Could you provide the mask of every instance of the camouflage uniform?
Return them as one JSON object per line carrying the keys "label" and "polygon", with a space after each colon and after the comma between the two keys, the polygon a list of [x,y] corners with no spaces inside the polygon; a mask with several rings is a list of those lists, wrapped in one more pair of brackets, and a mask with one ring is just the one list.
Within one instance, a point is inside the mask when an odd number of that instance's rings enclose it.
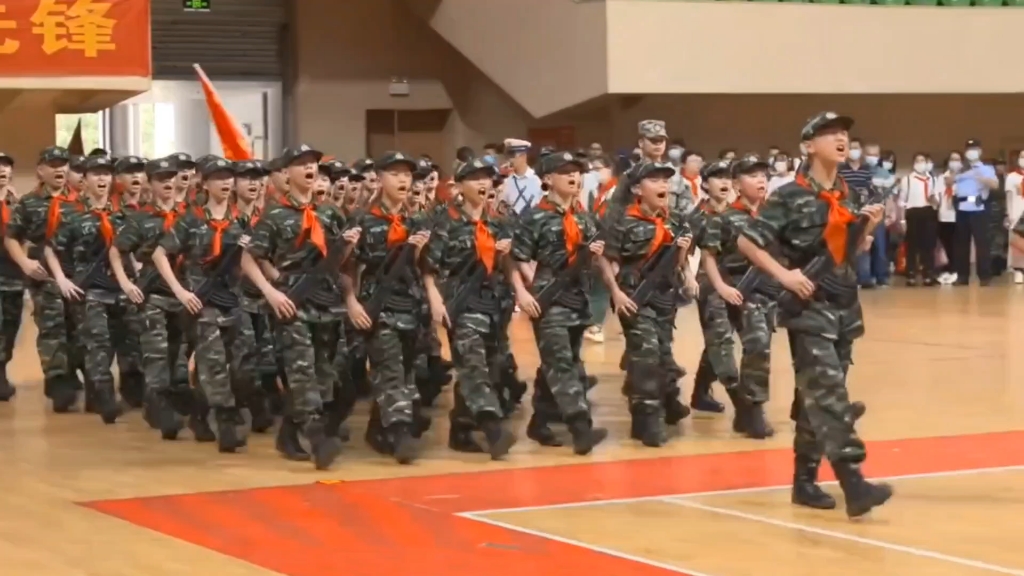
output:
{"label": "camouflage uniform", "polygon": [[[343,311],[341,295],[332,278],[321,278],[324,289],[337,293],[337,301],[327,308],[307,300],[298,307],[295,318],[287,320],[272,319],[275,344],[282,357],[283,370],[289,389],[288,413],[284,416],[301,429],[313,445],[317,467],[328,467],[340,450],[338,438],[328,433],[329,422],[324,418],[325,405],[333,401],[338,380],[335,365]],[[265,209],[253,231],[251,242],[247,250],[254,259],[268,261],[281,275],[274,285],[285,292],[306,274],[326,255],[327,245],[319,246],[320,241],[329,242],[345,229],[345,219],[341,212],[330,206],[302,202],[290,193]],[[305,154],[323,155],[304,145],[285,153],[281,161],[287,164]]]}
{"label": "camouflage uniform", "polygon": [[[679,392],[674,375],[676,368],[672,350],[677,305],[674,294],[678,288],[678,274],[671,274],[655,287],[654,295],[637,312],[620,318],[625,338],[625,366],[632,423],[632,436],[649,446],[661,446],[667,439],[661,423],[667,416],[664,410],[667,397],[677,398]],[[683,213],[678,211],[662,214],[649,213],[645,208],[634,204],[627,208],[621,219],[609,223],[604,256],[607,260],[620,264],[616,282],[626,294],[631,294],[641,284],[644,268],[663,246],[671,245],[676,238],[692,234]],[[634,184],[649,176],[670,175],[675,172],[669,164],[649,163],[639,167],[632,178]]]}
{"label": "camouflage uniform", "polygon": [[[543,445],[559,445],[548,426],[551,422],[566,421],[574,437],[574,450],[579,454],[586,454],[607,435],[606,430],[593,428],[584,380],[580,376],[585,373],[580,355],[583,333],[590,324],[589,303],[588,299],[590,275],[588,270],[557,297],[550,309],[532,323],[539,352],[544,386],[535,386],[533,401],[534,413],[528,426],[528,436]],[[533,288],[534,294],[540,294],[558,275],[566,272],[572,260],[589,248],[577,242],[591,240],[596,236],[597,224],[591,214],[559,206],[546,199],[522,212],[515,232],[511,254],[514,260],[521,263],[537,262]],[[543,177],[568,165],[583,168],[570,152],[557,152],[543,157],[538,166],[538,176]],[[566,223],[578,230],[579,240],[567,239]]]}
{"label": "camouflage uniform", "polygon": [[[695,410],[718,412],[724,411],[724,406],[711,396],[711,386],[716,380],[727,381],[737,381],[738,373],[733,357],[734,341],[728,317],[726,304],[710,285],[706,274],[702,268],[698,270],[696,279],[699,287],[699,292],[697,300],[698,316],[704,341],[704,347],[701,354],[694,380],[691,404]],[[709,222],[716,214],[709,202],[703,201],[690,214],[689,221],[693,231],[695,244],[699,247],[704,244]]]}
{"label": "camouflage uniform", "polygon": [[[19,266],[9,257],[5,249],[0,246],[0,402],[9,400],[15,393],[14,387],[9,383],[6,369],[12,358],[17,335],[20,328],[24,301],[25,277]],[[0,203],[0,225],[3,229],[0,235],[6,235],[6,228],[9,224],[11,215],[17,204],[17,199],[9,193]]]}
{"label": "camouflage uniform", "polygon": [[[74,405],[81,385],[74,371],[83,367],[81,355],[74,346],[73,333],[74,326],[68,316],[60,290],[52,279],[41,281],[27,280],[32,299],[34,320],[38,330],[37,347],[44,377],[44,392],[53,402],[54,412],[68,412]],[[28,242],[33,245],[27,254],[45,266],[43,247],[50,241],[64,219],[77,209],[67,191],[54,195],[44,188],[39,188],[23,196],[15,207],[6,231],[6,236],[22,244]],[[40,158],[40,163],[70,159],[67,150],[59,147],[51,147],[44,150]]]}
{"label": "camouflage uniform", "polygon": [[210,407],[214,409],[218,428],[219,450],[230,453],[246,444],[244,433],[237,429],[241,419],[238,408],[255,391],[255,339],[250,318],[243,313],[233,276],[237,271],[227,271],[219,277],[214,277],[222,258],[230,258],[243,234],[243,230],[229,213],[221,220],[214,219],[208,209],[195,209],[176,220],[170,231],[163,235],[159,243],[170,259],[181,255],[182,275],[186,289],[195,291],[206,282],[216,282],[215,286],[200,312],[191,321],[190,329],[195,340],[195,361],[198,381]]}

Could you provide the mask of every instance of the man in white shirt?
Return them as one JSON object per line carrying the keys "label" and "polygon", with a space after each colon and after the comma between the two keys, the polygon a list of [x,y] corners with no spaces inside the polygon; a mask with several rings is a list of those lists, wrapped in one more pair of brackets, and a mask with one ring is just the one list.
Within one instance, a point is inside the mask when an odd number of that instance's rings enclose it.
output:
{"label": "man in white shirt", "polygon": [[918,152],[914,157],[913,172],[899,179],[898,184],[897,204],[901,221],[905,230],[906,254],[906,286],[916,286],[919,272],[924,286],[932,286],[936,284],[934,256],[938,229],[938,218],[936,209],[940,202],[942,190],[936,178],[930,173],[927,155]]}
{"label": "man in white shirt", "polygon": [[512,172],[504,182],[502,197],[516,213],[520,213],[528,207],[537,204],[543,195],[542,184],[540,179],[528,164],[527,154],[532,144],[528,141],[510,138],[504,141],[505,155],[509,158],[512,168]]}

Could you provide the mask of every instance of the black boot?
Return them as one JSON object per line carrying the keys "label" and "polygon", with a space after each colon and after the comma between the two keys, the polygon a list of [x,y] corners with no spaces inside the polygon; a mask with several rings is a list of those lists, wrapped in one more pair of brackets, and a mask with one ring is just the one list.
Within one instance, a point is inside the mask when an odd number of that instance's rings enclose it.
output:
{"label": "black boot", "polygon": [[647,404],[634,404],[630,409],[632,420],[632,437],[640,441],[644,445],[650,447],[659,447],[664,445],[668,440],[659,407]]}
{"label": "black boot", "polygon": [[418,402],[413,402],[413,420],[410,432],[413,438],[418,439],[431,428],[432,421],[431,417],[425,413],[423,406]]}
{"label": "black boot", "polygon": [[853,422],[855,422],[864,416],[866,412],[866,406],[863,402],[857,401],[851,403],[850,413],[850,417]]}
{"label": "black boot", "polygon": [[711,391],[711,382],[705,382],[699,383],[695,382],[690,404],[692,409],[698,411],[714,413],[721,413],[725,411],[725,406],[714,398]]}
{"label": "black boot", "polygon": [[144,377],[141,373],[135,372],[128,372],[120,375],[120,395],[125,404],[132,409],[142,408],[145,391]]}
{"label": "black boot", "polygon": [[744,433],[748,438],[757,439],[767,439],[774,435],[775,431],[767,421],[763,406],[759,404],[752,404],[747,407],[746,412],[746,425]]}
{"label": "black boot", "polygon": [[245,445],[245,443],[238,433],[238,428],[235,414],[236,410],[227,408],[218,408],[214,410],[217,426],[217,433],[218,451],[222,453],[233,453],[238,449]]}
{"label": "black boot", "polygon": [[584,387],[585,392],[588,392],[592,389],[597,385],[599,381],[597,376],[590,375],[586,375],[582,382]]}
{"label": "black boot", "polygon": [[149,424],[160,431],[162,440],[176,440],[180,432],[185,427],[184,419],[174,408],[169,400],[167,399],[166,394],[156,393],[152,393],[147,400],[146,407],[147,414],[151,414],[152,421]]}
{"label": "black boot", "polygon": [[338,400],[334,400],[325,404],[324,409],[325,428],[326,434],[330,437],[336,437],[343,442],[348,442],[350,438],[350,431],[344,421],[345,413],[344,415]]}
{"label": "black boot", "polygon": [[474,439],[472,434],[474,429],[472,425],[465,422],[450,422],[448,446],[453,451],[465,453],[481,453],[485,452],[484,448]]}
{"label": "black boot", "polygon": [[275,441],[275,448],[284,458],[294,461],[309,461],[311,458],[310,454],[303,448],[299,440],[299,428],[291,417],[285,416],[282,419]]}
{"label": "black boot", "polygon": [[606,429],[593,427],[589,414],[584,413],[572,416],[568,422],[568,426],[573,439],[573,449],[575,454],[580,455],[586,455],[591,453],[592,449],[607,438],[608,432]]}
{"label": "black boot", "polygon": [[97,389],[92,394],[95,400],[95,407],[102,420],[106,424],[114,424],[118,418],[123,414],[123,409],[115,397],[112,389]]}
{"label": "black boot", "polygon": [[374,401],[371,406],[371,410],[364,438],[367,443],[373,450],[382,455],[393,455],[393,447],[384,430],[378,405]]}
{"label": "black boot", "polygon": [[836,508],[836,499],[820,488],[817,483],[819,464],[819,460],[804,456],[797,455],[795,459],[793,483],[791,497],[791,503],[815,509],[828,510]]}
{"label": "black boot", "polygon": [[404,465],[410,464],[414,461],[418,454],[418,450],[417,443],[414,437],[413,428],[414,425],[410,423],[397,423],[387,427],[386,432],[394,451],[394,457],[397,462]]}
{"label": "black boot", "polygon": [[352,358],[350,366],[350,371],[353,385],[355,386],[356,393],[359,398],[369,398],[372,393],[368,378],[367,369],[367,358],[364,356],[357,356]]}
{"label": "black boot", "polygon": [[513,407],[517,407],[522,403],[522,399],[528,389],[527,383],[519,379],[516,372],[510,370],[505,372],[504,377],[505,385],[508,389],[508,398]]}
{"label": "black boot", "polygon": [[664,421],[666,425],[675,426],[691,414],[690,408],[679,400],[678,391],[674,393],[667,395],[664,401]]}
{"label": "black boot", "polygon": [[886,503],[894,493],[891,486],[885,483],[873,484],[866,481],[858,465],[842,462],[831,462],[832,467],[842,489],[846,500],[846,511],[849,518],[855,518],[865,515],[873,509]]}
{"label": "black boot", "polygon": [[489,450],[492,460],[499,460],[505,457],[516,441],[516,437],[509,431],[503,428],[500,419],[494,414],[486,413],[480,419],[480,425],[488,444]]}
{"label": "black boot", "polygon": [[563,442],[559,440],[551,429],[547,421],[535,412],[529,421],[527,427],[527,437],[536,442],[542,446],[553,447],[558,447],[563,446]]}
{"label": "black boot", "polygon": [[217,436],[208,422],[209,408],[204,405],[193,408],[193,411],[189,414],[187,426],[193,433],[195,442],[205,443],[217,441]]}
{"label": "black boot", "polygon": [[732,426],[733,431],[739,434],[746,434],[750,417],[750,406],[739,392],[736,385],[726,388],[727,393],[734,408],[734,416]]}
{"label": "black boot", "polygon": [[16,389],[9,382],[6,373],[6,365],[0,366],[0,402],[8,402],[16,395]]}
{"label": "black boot", "polygon": [[328,469],[341,453],[342,447],[341,441],[336,437],[331,437],[327,436],[325,426],[323,420],[317,417],[308,422],[303,428],[303,432],[310,443],[312,455],[316,470],[324,470]]}
{"label": "black boot", "polygon": [[270,411],[268,404],[268,400],[265,394],[262,390],[258,390],[249,396],[246,403],[251,417],[251,431],[258,434],[266,433],[274,426],[274,417]]}

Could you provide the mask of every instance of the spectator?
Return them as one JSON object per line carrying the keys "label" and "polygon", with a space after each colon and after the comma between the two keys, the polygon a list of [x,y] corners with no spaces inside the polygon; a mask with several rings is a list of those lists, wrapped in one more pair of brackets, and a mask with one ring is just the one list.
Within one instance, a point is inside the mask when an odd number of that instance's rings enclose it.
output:
{"label": "spectator", "polygon": [[981,160],[981,141],[970,139],[965,144],[964,158],[967,164],[964,170],[954,177],[956,201],[956,236],[954,248],[956,252],[955,263],[957,276],[956,285],[968,285],[971,268],[971,249],[973,240],[976,271],[982,286],[986,286],[992,282],[990,251],[991,242],[987,211],[985,203],[991,191],[998,186],[998,181],[994,168]]}
{"label": "spectator", "polygon": [[769,160],[771,162],[773,175],[768,184],[767,194],[770,194],[783,185],[793,181],[795,176],[790,160],[787,154],[778,150]]}
{"label": "spectator", "polygon": [[770,159],[774,157],[779,155],[781,151],[780,147],[776,145],[770,145],[768,149],[767,157]]}
{"label": "spectator", "polygon": [[953,284],[957,279],[956,267],[954,260],[956,256],[955,244],[956,226],[956,188],[955,177],[962,169],[962,155],[957,151],[952,151],[948,156],[944,165],[943,174],[937,180],[942,188],[940,203],[938,210],[938,239],[946,256],[946,264],[938,278],[939,283],[945,285]]}
{"label": "spectator", "polygon": [[[846,183],[850,193],[855,195],[862,201],[869,195],[874,185],[875,169],[880,159],[880,152],[876,144],[873,148],[866,148],[860,139],[854,138],[850,140],[847,162],[839,167],[839,173]],[[881,223],[882,237],[875,235],[871,249],[859,255],[857,260],[858,276],[858,281],[862,287],[873,288],[876,284],[876,278],[872,273],[872,258],[881,243],[881,258],[885,265],[885,273],[888,274],[888,267],[885,261],[885,248],[884,227]],[[874,154],[865,154],[866,151]],[[878,234],[876,229],[873,234]]]}
{"label": "spectator", "polygon": [[483,152],[485,156],[490,156],[495,159],[495,164],[497,164],[501,154],[501,145],[494,143],[486,143],[483,147]]}
{"label": "spectator", "polygon": [[1004,226],[1007,216],[1007,196],[1005,192],[1005,183],[1007,175],[1006,161],[1001,158],[992,158],[988,163],[992,165],[997,173],[998,187],[992,191],[987,202],[991,243],[991,255],[993,276],[1000,276],[1007,268],[1009,236]]}
{"label": "spectator", "polygon": [[536,204],[544,194],[540,179],[529,165],[527,155],[531,144],[525,140],[509,139],[504,142],[505,155],[510,159],[512,171],[504,183],[502,197],[516,213],[520,213],[528,207]]}
{"label": "spectator", "polygon": [[900,219],[905,229],[906,253],[906,273],[908,286],[916,286],[919,271],[924,285],[931,286],[936,283],[934,257],[937,234],[938,221],[936,209],[939,203],[940,195],[938,181],[928,170],[928,159],[924,153],[916,153],[913,162],[913,172],[900,179],[898,187],[898,205],[902,215]]}
{"label": "spectator", "polygon": [[588,150],[588,156],[592,159],[604,156],[603,146],[598,142],[594,142],[589,145]]}
{"label": "spectator", "polygon": [[694,205],[700,201],[702,192],[700,174],[704,164],[704,160],[701,154],[696,151],[691,150],[684,153],[680,173],[682,180],[682,186],[678,195],[686,194],[690,194],[690,199],[676,199],[675,206],[681,206],[687,203]]}
{"label": "spectator", "polygon": [[719,151],[719,159],[724,160],[733,161],[737,155],[736,149],[731,148],[727,148]]}
{"label": "spectator", "polygon": [[[595,268],[589,301],[593,325],[583,334],[586,338],[594,342],[601,343],[605,340],[603,329],[610,303],[610,295],[608,290],[600,276],[600,272]],[[587,198],[586,206],[588,210],[602,214],[607,201],[613,194],[617,186],[619,172],[614,170],[615,166],[610,158],[603,156],[591,159],[591,165],[600,183],[595,197]]]}
{"label": "spectator", "polygon": [[[1006,205],[1006,217],[1003,223],[1004,234],[1011,235],[1008,231],[1024,212],[1024,150],[1015,155],[1015,170],[1006,176],[1004,186]],[[1015,284],[1024,284],[1024,253],[1010,245],[1007,254],[1007,268],[1013,270],[1013,279]]]}

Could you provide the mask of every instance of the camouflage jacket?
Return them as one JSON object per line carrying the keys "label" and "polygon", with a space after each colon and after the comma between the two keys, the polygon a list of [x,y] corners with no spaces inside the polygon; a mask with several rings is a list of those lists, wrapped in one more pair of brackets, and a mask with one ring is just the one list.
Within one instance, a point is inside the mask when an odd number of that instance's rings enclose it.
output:
{"label": "camouflage jacket", "polygon": [[[686,220],[686,215],[680,211],[671,211],[666,215],[661,216],[664,227],[670,236],[661,239],[658,245],[654,245],[658,228],[654,216],[636,204],[627,209],[622,218],[609,225],[604,252],[605,258],[620,265],[617,281],[620,287],[628,293],[640,285],[642,269],[656,251],[667,245],[680,236],[692,234],[690,227]],[[670,291],[678,286],[678,275],[674,274],[665,279],[664,290]]]}
{"label": "camouflage jacket", "polygon": [[53,237],[64,220],[79,211],[79,206],[67,192],[56,196],[43,189],[37,189],[23,196],[14,208],[11,219],[6,228],[6,237],[14,239],[23,244],[27,242],[33,244],[33,248],[28,250],[30,258],[42,261],[42,249]]}
{"label": "camouflage jacket", "polygon": [[754,216],[749,207],[738,199],[724,211],[708,219],[706,229],[699,247],[702,250],[714,255],[723,278],[735,284],[749,268],[751,264],[738,250],[737,243],[741,230],[748,225]]}
{"label": "camouflage jacket", "polygon": [[[705,243],[705,239],[708,231],[709,222],[719,214],[708,200],[703,200],[687,215],[687,221],[690,226],[693,237],[693,245],[699,248]],[[701,265],[697,271],[696,277],[701,281],[706,280],[706,273]]]}
{"label": "camouflage jacket", "polygon": [[[0,292],[20,291],[24,289],[24,275],[20,268],[10,257],[4,247],[0,246]],[[0,209],[2,213],[0,217],[0,236],[6,236],[6,231],[17,205],[17,198],[12,194],[8,194],[0,203]]]}
{"label": "camouflage jacket", "polygon": [[[180,276],[186,289],[196,290],[209,278],[218,265],[218,256],[227,256],[243,235],[243,230],[231,216],[230,211],[222,221],[227,223],[220,236],[220,255],[214,253],[217,233],[212,223],[217,222],[206,208],[192,208],[176,220],[170,230],[162,235],[158,245],[163,247],[171,261],[180,256]],[[226,277],[221,287],[234,293],[237,289],[237,283]]]}
{"label": "camouflage jacket", "polygon": [[303,222],[304,211],[308,209],[312,211],[324,233],[325,239],[329,244],[346,228],[346,220],[343,212],[328,204],[303,204],[289,193],[281,202],[268,205],[254,226],[248,251],[255,259],[268,261],[281,275],[278,285],[286,287],[292,285],[304,273],[310,271],[323,256],[319,248],[309,241],[309,232],[304,229]]}
{"label": "camouflage jacket", "polygon": [[[782,186],[770,195],[756,217],[752,218],[740,233],[759,248],[771,251],[775,244],[783,261],[792,268],[801,268],[826,249],[823,236],[829,213],[829,204],[819,196],[827,189],[802,172],[793,181]],[[840,193],[840,204],[855,215],[860,210],[855,196],[850,194],[843,180],[838,176],[833,188]],[[834,271],[838,278],[851,283],[856,281],[856,266],[852,258],[848,258]]]}
{"label": "camouflage jacket", "polygon": [[[165,233],[170,232],[176,221],[184,215],[186,209],[183,203],[179,204],[170,210],[163,210],[153,205],[147,206],[125,219],[124,225],[118,233],[114,241],[114,247],[124,256],[133,255],[136,262],[143,265],[137,276],[148,284],[139,286],[145,293],[153,292],[171,296],[170,289],[154,268],[152,261],[152,255]],[[126,261],[123,264],[130,276],[133,271],[130,263]]]}
{"label": "camouflage jacket", "polygon": [[[64,274],[76,284],[83,283],[76,276],[84,276],[92,269],[101,268],[94,280],[87,285],[78,285],[83,290],[93,289],[119,293],[120,289],[110,268],[107,253],[117,234],[125,225],[127,218],[124,213],[117,212],[109,200],[100,205],[94,206],[89,199],[83,199],[81,203],[76,204],[76,210],[63,220],[49,243],[61,262]],[[105,233],[104,226],[110,226]]]}
{"label": "camouflage jacket", "polygon": [[[252,212],[247,214],[238,209],[236,205],[232,205],[232,216],[244,232],[251,235],[262,214],[260,209],[254,205]],[[251,280],[243,276],[240,280],[240,287],[246,298],[253,299],[261,299],[262,295],[259,290]],[[255,312],[250,309],[249,312]]]}
{"label": "camouflage jacket", "polygon": [[[568,215],[575,221],[580,233],[579,243],[589,242],[596,236],[598,228],[596,221],[591,213],[566,209],[551,202],[545,197],[536,205],[528,208],[520,214],[515,228],[511,257],[518,262],[538,262],[533,284],[534,294],[539,293],[552,281],[555,276],[569,268],[569,251],[586,250],[581,246],[568,246],[571,241],[566,238],[564,220]],[[575,295],[584,297],[589,290],[590,275],[583,273],[577,286],[572,289]]]}

